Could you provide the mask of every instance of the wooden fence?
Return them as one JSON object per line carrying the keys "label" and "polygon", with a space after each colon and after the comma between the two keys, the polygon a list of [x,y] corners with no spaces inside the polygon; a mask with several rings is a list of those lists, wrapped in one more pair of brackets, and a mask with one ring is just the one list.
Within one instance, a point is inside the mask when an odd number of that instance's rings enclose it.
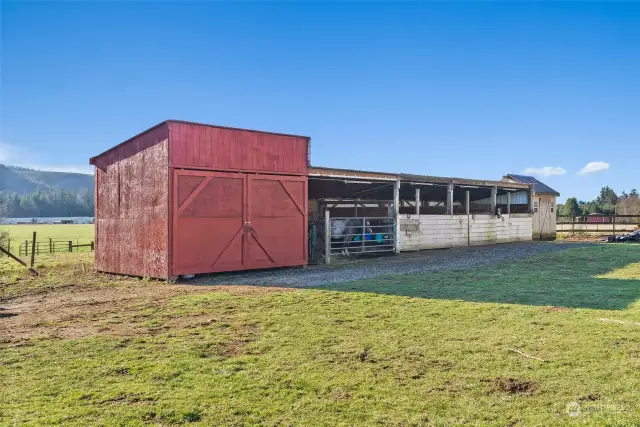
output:
{"label": "wooden fence", "polygon": [[579,217],[571,216],[557,216],[556,231],[566,233],[577,233],[587,232],[592,233],[615,234],[623,233],[633,231],[640,227],[640,216],[636,215],[612,215],[608,216],[583,216]]}
{"label": "wooden fence", "polygon": [[8,238],[5,249],[10,252],[11,252],[17,248],[18,256],[29,256],[32,252],[36,255],[47,254],[52,254],[64,252],[94,251],[95,245],[93,241],[81,243],[78,239],[74,240],[55,240],[51,239],[43,241],[35,241],[35,245],[33,240],[16,241]]}

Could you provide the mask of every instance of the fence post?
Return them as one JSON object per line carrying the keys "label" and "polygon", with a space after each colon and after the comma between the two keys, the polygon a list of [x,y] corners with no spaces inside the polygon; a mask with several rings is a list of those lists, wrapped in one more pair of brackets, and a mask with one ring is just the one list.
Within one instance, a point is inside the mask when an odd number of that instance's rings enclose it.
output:
{"label": "fence post", "polygon": [[470,191],[466,189],[465,196],[465,206],[467,218],[467,234],[468,246],[470,246]]}
{"label": "fence post", "polygon": [[575,217],[576,219],[575,215],[572,215],[572,237],[575,233]]}
{"label": "fence post", "polygon": [[73,244],[74,243],[70,240],[69,242],[68,240],[68,248],[69,252],[72,252]]}
{"label": "fence post", "polygon": [[90,250],[93,251],[95,250],[95,245],[94,241],[91,241],[90,246]]}
{"label": "fence post", "polygon": [[393,206],[394,210],[393,214],[394,222],[394,250],[396,254],[400,253],[400,245],[399,232],[400,228],[399,224],[400,216],[399,211],[400,191],[401,183],[400,179],[396,179],[394,186],[394,197]]}
{"label": "fence post", "polygon": [[330,264],[331,250],[331,229],[330,212],[327,208],[325,211],[325,225],[324,229],[325,245],[325,264]]}
{"label": "fence post", "polygon": [[25,256],[28,256],[28,240],[25,240]]}
{"label": "fence post", "polygon": [[366,219],[364,216],[362,222],[363,222],[362,233],[362,237],[361,235],[362,241],[362,252],[364,253],[366,248],[365,248],[366,230]]}
{"label": "fence post", "polygon": [[615,238],[616,233],[615,232],[616,214],[616,210],[614,206],[614,214],[612,219],[613,237]]}
{"label": "fence post", "polygon": [[36,243],[36,231],[33,232],[32,248],[30,264],[30,267],[33,268],[34,266],[35,259]]}
{"label": "fence post", "polygon": [[49,250],[51,254],[52,252],[52,238],[49,238]]}

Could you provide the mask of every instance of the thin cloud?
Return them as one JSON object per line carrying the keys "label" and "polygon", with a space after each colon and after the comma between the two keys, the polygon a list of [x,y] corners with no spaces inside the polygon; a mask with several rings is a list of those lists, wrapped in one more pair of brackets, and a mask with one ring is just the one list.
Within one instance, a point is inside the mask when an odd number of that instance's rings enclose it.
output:
{"label": "thin cloud", "polygon": [[609,164],[605,162],[600,161],[596,161],[594,162],[590,162],[585,165],[578,173],[578,175],[584,175],[586,174],[600,172],[609,169]]}
{"label": "thin cloud", "polygon": [[538,176],[547,176],[562,175],[566,174],[566,170],[564,168],[560,167],[545,166],[540,168],[531,167],[527,168],[523,171],[524,174]]}
{"label": "thin cloud", "polygon": [[2,164],[44,171],[48,171],[74,173],[93,174],[93,167],[89,165],[57,164],[48,164],[45,162],[41,162],[37,155],[30,154],[23,149],[7,143],[0,142],[0,163]]}

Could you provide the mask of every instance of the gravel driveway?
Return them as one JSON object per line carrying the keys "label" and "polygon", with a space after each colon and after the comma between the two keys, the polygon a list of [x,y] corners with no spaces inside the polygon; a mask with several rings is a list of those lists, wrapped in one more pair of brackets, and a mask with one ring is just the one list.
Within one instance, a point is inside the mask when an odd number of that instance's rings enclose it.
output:
{"label": "gravel driveway", "polygon": [[309,287],[333,283],[337,283],[390,275],[440,271],[441,270],[466,268],[504,261],[518,260],[542,253],[559,251],[585,245],[578,243],[528,242],[436,250],[426,250],[418,252],[408,252],[395,256],[388,256],[354,260],[330,265],[317,265],[306,268],[285,268],[244,272],[201,275],[184,282],[195,285],[248,284],[246,285]]}

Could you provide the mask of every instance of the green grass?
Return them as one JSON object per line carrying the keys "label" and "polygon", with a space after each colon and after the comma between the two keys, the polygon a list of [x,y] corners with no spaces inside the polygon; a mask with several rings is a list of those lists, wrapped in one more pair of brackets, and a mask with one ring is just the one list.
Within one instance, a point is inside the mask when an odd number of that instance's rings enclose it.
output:
{"label": "green grass", "polygon": [[485,268],[464,269],[435,273],[390,276],[354,282],[327,285],[318,288],[343,291],[360,291],[412,297],[443,299],[458,299],[468,301],[522,304],[529,305],[620,310],[624,309],[640,297],[640,290],[638,286],[640,253],[640,244],[599,244],[530,258]]}
{"label": "green grass", "polygon": [[83,242],[88,242],[94,239],[94,224],[23,224],[17,225],[0,225],[0,232],[4,231],[8,231],[12,240],[19,241],[32,240],[33,231],[37,232],[37,241],[47,241],[49,239],[65,241],[78,239]]}
{"label": "green grass", "polygon": [[[22,224],[18,225],[0,225],[0,232],[9,231],[10,247],[11,251],[14,255],[18,255],[18,247],[27,240],[31,242],[33,238],[33,232],[36,231],[36,241],[41,243],[39,252],[36,258],[36,265],[47,265],[64,264],[70,260],[86,260],[88,256],[59,252],[66,248],[65,243],[71,240],[75,243],[87,244],[94,240],[94,225],[88,224]],[[0,254],[0,271],[22,269],[22,266],[9,258]],[[52,254],[48,253],[49,249],[49,239],[56,241],[56,253]],[[25,256],[23,251],[20,258],[27,262],[31,261],[29,256]],[[86,252],[89,248],[78,248],[82,252]]]}
{"label": "green grass", "polygon": [[[514,262],[434,274],[406,275],[334,285],[329,289],[272,289],[253,287],[190,288],[192,293],[158,300],[134,296],[151,286],[159,295],[176,287],[168,284],[85,274],[76,269],[45,268],[40,278],[27,278],[9,285],[10,295],[50,292],[55,286],[72,285],[77,298],[101,288],[111,290],[109,295],[126,294],[128,306],[108,313],[91,311],[100,304],[79,302],[79,313],[54,320],[33,319],[51,332],[24,342],[0,344],[0,424],[88,424],[315,425],[566,425],[576,423],[591,425],[638,425],[640,421],[640,325],[640,246],[619,244],[577,248]],[[565,405],[577,401],[582,411],[575,417],[568,417]],[[73,327],[89,329],[75,337],[65,337],[63,331]],[[126,327],[127,333],[106,332],[111,327]],[[527,358],[511,350],[517,350],[545,361]]]}

